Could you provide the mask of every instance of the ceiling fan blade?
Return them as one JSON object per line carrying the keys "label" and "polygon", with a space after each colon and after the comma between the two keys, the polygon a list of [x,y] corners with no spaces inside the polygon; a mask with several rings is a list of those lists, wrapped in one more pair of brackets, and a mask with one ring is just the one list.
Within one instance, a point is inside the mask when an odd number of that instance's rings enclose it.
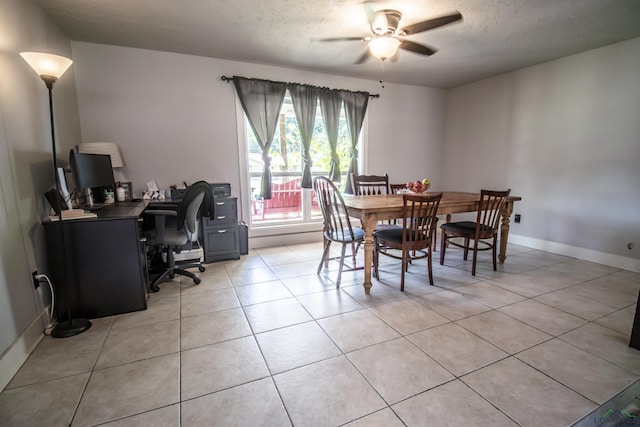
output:
{"label": "ceiling fan blade", "polygon": [[370,52],[368,48],[354,63],[355,64],[361,64],[365,62],[370,56]]}
{"label": "ceiling fan blade", "polygon": [[371,6],[368,1],[363,1],[363,5],[365,9],[367,17],[367,20],[371,26],[375,17],[375,11]]}
{"label": "ceiling fan blade", "polygon": [[448,15],[431,19],[413,24],[403,28],[400,31],[401,34],[408,35],[414,34],[422,32],[443,26],[448,24],[462,19],[462,15],[458,12]]}
{"label": "ceiling fan blade", "polygon": [[326,42],[345,41],[363,41],[366,39],[362,37],[334,37],[332,38],[311,38],[312,43],[313,42]]}
{"label": "ceiling fan blade", "polygon": [[431,55],[437,52],[436,50],[421,44],[416,43],[408,40],[402,40],[402,42],[399,46],[399,48],[407,50],[416,53],[424,55]]}

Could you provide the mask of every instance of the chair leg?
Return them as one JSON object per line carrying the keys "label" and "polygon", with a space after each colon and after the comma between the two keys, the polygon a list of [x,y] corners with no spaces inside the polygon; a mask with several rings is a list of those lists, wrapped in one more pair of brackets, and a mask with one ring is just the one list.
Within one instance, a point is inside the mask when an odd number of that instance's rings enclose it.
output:
{"label": "chair leg", "polygon": [[158,284],[163,280],[168,277],[173,280],[175,274],[174,271],[175,266],[174,253],[174,247],[170,246],[167,249],[167,255],[166,262],[163,263],[164,270],[159,276],[155,278],[149,286],[149,292],[155,293],[159,291],[159,287]]}
{"label": "chair leg", "polygon": [[[357,251],[359,247],[360,246],[356,247],[356,244],[352,243],[351,245],[352,251],[352,267],[355,268],[356,266],[356,257]],[[345,245],[344,247],[343,245],[343,252],[344,252]],[[344,254],[343,253],[343,258],[344,258]],[[358,244],[359,246],[359,243]]]}
{"label": "chair leg", "polygon": [[436,230],[434,226],[434,228],[432,236],[432,246],[437,252],[437,228]]}
{"label": "chair leg", "polygon": [[373,274],[376,279],[379,280],[379,272],[378,268],[379,256],[378,245],[377,238],[374,237],[374,243],[373,264]]}
{"label": "chair leg", "polygon": [[430,246],[428,249],[428,256],[427,260],[428,270],[429,282],[432,287],[434,284],[433,280],[432,265],[432,250]]}
{"label": "chair leg", "polygon": [[408,267],[407,257],[405,254],[405,250],[403,250],[402,264],[401,279],[401,286],[400,291],[404,291],[405,272]]}
{"label": "chair leg", "polygon": [[446,232],[443,230],[441,238],[441,242],[440,261],[440,265],[443,265],[445,256],[446,244],[447,239],[446,236]]}
{"label": "chair leg", "polygon": [[324,263],[325,265],[325,261],[329,253],[329,249],[331,244],[331,240],[327,240],[323,253],[320,263],[317,270],[317,274],[321,274],[320,273],[322,269]]}
{"label": "chair leg", "polygon": [[159,291],[159,287],[158,284],[168,276],[173,273],[173,269],[166,269],[162,274],[155,279],[153,281],[149,286],[149,292],[154,293]]}
{"label": "chair leg", "polygon": [[177,274],[191,278],[193,281],[195,285],[200,284],[201,280],[197,275],[181,268],[174,268],[173,271],[176,275]]}
{"label": "chair leg", "polygon": [[463,259],[466,261],[468,259],[469,243],[469,238],[464,237],[464,248]]}
{"label": "chair leg", "polygon": [[343,270],[344,262],[346,251],[346,244],[343,244],[342,247],[340,260],[339,269],[338,275],[336,283],[336,289],[339,289],[340,285],[342,272]]}
{"label": "chair leg", "polygon": [[476,270],[476,265],[478,249],[478,239],[474,239],[474,244],[472,260],[472,276],[475,276]]}
{"label": "chair leg", "polygon": [[497,256],[497,235],[494,235],[492,252],[493,262],[493,270],[496,271],[497,271],[497,264],[496,260]]}

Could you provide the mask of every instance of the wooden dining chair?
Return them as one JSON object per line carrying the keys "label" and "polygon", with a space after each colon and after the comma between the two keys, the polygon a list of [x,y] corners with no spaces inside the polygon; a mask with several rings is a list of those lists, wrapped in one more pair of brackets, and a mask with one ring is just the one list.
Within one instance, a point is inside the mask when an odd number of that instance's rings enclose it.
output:
{"label": "wooden dining chair", "polygon": [[356,175],[352,173],[350,176],[353,192],[354,195],[367,195],[386,194],[390,194],[388,174],[380,175]]}
{"label": "wooden dining chair", "polygon": [[[388,174],[380,175],[356,175],[352,173],[350,176],[353,192],[354,195],[382,195],[391,194],[389,184]],[[376,226],[376,230],[379,230],[387,228],[393,228],[397,227],[396,220],[389,220],[387,221],[379,221]]]}
{"label": "wooden dining chair", "polygon": [[390,194],[399,194],[399,191],[402,190],[406,189],[406,184],[402,183],[404,184],[389,184]]}
{"label": "wooden dining chair", "polygon": [[[404,190],[407,188],[407,184],[389,184],[389,186],[391,194],[399,194],[400,190]],[[434,251],[437,251],[437,226],[436,229],[433,234],[433,247]],[[436,225],[439,220],[438,216],[435,219]]]}
{"label": "wooden dining chair", "polygon": [[[478,251],[488,250],[492,250],[493,271],[497,271],[497,243],[498,229],[506,200],[512,190],[508,189],[504,191],[481,190],[480,201],[476,221],[467,221],[451,222],[441,225],[442,234],[441,241],[440,264],[444,264],[446,246],[451,245],[456,246],[464,249],[463,259],[467,261],[469,248],[473,250],[472,269],[472,275],[475,276]],[[452,240],[456,238],[463,238],[463,243]],[[470,247],[470,240],[473,240],[473,247]]]}
{"label": "wooden dining chair", "polygon": [[[405,274],[411,261],[417,259],[427,258],[429,284],[433,286],[432,261],[433,234],[436,229],[436,215],[442,196],[442,192],[428,195],[403,194],[403,207],[402,226],[395,229],[380,230],[374,232],[374,254],[373,265],[375,278],[379,280],[379,254],[402,260],[401,283],[400,289],[404,292],[404,282]],[[401,250],[401,257],[396,254],[393,250]]]}
{"label": "wooden dining chair", "polygon": [[[362,270],[364,266],[356,267],[356,257],[357,251],[364,239],[365,233],[363,229],[352,227],[349,215],[348,215],[344,201],[338,189],[332,181],[325,177],[321,176],[313,179],[313,185],[315,196],[323,216],[323,226],[324,248],[323,255],[317,270],[317,275],[321,272],[323,265],[327,265],[330,260],[339,260],[339,268],[336,283],[336,288],[339,288],[343,271],[349,271]],[[330,257],[330,247],[333,241],[342,245],[340,257]],[[344,266],[347,246],[351,246],[351,253],[352,261],[351,265],[348,269],[344,270]]]}

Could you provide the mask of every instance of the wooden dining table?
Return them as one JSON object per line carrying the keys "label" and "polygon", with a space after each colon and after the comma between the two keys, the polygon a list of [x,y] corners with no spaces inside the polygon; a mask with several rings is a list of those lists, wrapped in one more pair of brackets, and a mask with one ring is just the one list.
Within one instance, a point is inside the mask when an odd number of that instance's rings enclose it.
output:
{"label": "wooden dining table", "polygon": [[[374,246],[373,239],[373,232],[378,221],[398,218],[402,218],[403,201],[402,194],[392,194],[388,195],[367,195],[361,196],[343,195],[345,205],[350,216],[360,219],[365,232],[364,243],[364,283],[365,293],[369,294],[372,286],[371,277]],[[438,215],[446,215],[446,221],[450,223],[452,214],[470,212],[477,212],[480,199],[480,193],[444,191],[438,210]],[[499,260],[502,264],[506,259],[506,250],[509,231],[510,217],[513,211],[514,202],[522,200],[520,196],[508,196],[503,211],[500,228],[500,237]]]}

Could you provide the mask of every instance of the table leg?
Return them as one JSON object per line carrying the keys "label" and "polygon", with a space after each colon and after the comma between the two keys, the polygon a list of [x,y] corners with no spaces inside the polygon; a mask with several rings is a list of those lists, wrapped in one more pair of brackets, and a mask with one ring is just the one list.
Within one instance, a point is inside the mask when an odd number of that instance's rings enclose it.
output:
{"label": "table leg", "polygon": [[506,253],[510,223],[510,217],[513,211],[513,202],[506,202],[504,207],[504,211],[501,222],[500,241],[499,262],[503,264],[506,259]]}
{"label": "table leg", "polygon": [[372,285],[371,278],[372,274],[373,252],[374,251],[373,234],[377,221],[376,216],[373,214],[361,219],[363,227],[365,231],[364,244],[364,281],[363,285],[365,290],[365,294],[369,295]]}

